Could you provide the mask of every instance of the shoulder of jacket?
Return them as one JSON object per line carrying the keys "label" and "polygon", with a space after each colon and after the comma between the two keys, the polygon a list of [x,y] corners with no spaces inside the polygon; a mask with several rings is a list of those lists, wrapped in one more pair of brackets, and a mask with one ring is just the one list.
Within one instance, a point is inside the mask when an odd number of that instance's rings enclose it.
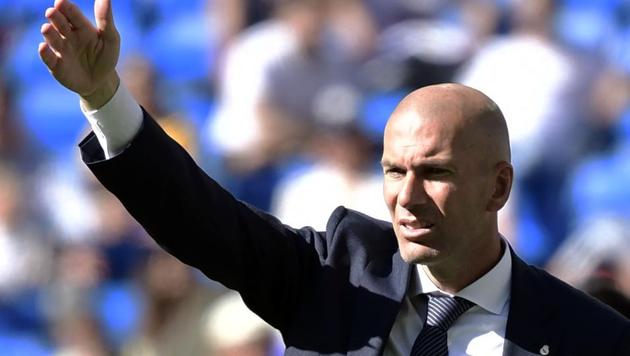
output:
{"label": "shoulder of jacket", "polygon": [[367,235],[371,235],[383,233],[393,233],[392,223],[374,218],[358,211],[339,206],[334,210],[329,219],[325,230],[329,233],[334,233],[341,229],[345,230],[348,229],[354,233],[366,233]]}

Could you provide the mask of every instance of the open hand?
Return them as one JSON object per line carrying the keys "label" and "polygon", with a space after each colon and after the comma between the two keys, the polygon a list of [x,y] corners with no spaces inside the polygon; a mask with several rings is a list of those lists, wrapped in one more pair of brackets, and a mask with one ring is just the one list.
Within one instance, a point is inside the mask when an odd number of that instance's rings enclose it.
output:
{"label": "open hand", "polygon": [[46,10],[45,15],[49,22],[40,28],[46,42],[40,43],[38,51],[41,58],[57,81],[69,89],[79,94],[87,105],[92,108],[98,108],[107,102],[114,94],[119,82],[115,69],[120,50],[120,36],[115,27],[112,11],[111,0],[96,0],[94,7],[96,26],[95,28],[77,6],[68,0],[56,0],[53,7]]}

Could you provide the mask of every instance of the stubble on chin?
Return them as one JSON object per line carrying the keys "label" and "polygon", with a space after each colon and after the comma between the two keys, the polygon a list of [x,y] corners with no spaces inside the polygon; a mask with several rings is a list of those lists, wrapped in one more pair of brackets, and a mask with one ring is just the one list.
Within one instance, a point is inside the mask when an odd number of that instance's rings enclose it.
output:
{"label": "stubble on chin", "polygon": [[431,265],[433,263],[439,258],[439,252],[435,249],[417,244],[407,242],[405,246],[400,246],[401,250],[401,257],[406,263],[413,264]]}

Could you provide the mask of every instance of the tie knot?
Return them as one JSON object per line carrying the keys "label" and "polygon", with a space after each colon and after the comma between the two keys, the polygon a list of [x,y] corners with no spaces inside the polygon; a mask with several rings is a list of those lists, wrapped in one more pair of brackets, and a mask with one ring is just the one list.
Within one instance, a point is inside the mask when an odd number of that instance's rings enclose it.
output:
{"label": "tie knot", "polygon": [[446,330],[451,326],[458,317],[474,305],[474,303],[460,297],[436,296],[428,294],[428,304],[427,321],[428,325],[440,327],[441,329]]}

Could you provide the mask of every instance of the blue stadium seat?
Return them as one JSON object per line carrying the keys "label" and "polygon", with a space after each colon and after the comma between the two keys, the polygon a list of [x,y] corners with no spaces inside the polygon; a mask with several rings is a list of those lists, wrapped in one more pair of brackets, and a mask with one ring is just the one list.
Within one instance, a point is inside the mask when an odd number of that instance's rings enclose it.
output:
{"label": "blue stadium seat", "polygon": [[139,292],[134,284],[127,282],[108,282],[100,288],[96,302],[96,311],[106,338],[108,342],[113,344],[117,348],[122,347],[129,339],[139,329],[142,313],[144,306]]}
{"label": "blue stadium seat", "polygon": [[602,215],[612,215],[630,217],[630,187],[628,183],[630,179],[630,146],[609,156],[598,157],[584,163],[576,170],[570,181],[570,190],[576,221],[583,221],[593,216]]}
{"label": "blue stadium seat", "polygon": [[153,4],[156,8],[158,14],[162,21],[168,21],[175,17],[186,16],[192,14],[202,14],[204,11],[204,7],[208,0],[189,0],[185,1],[179,0],[160,0],[158,1],[153,1]]}
{"label": "blue stadium seat", "polygon": [[575,217],[579,222],[591,216],[601,214],[611,214],[630,218],[630,168],[630,108],[623,115],[617,125],[618,141],[615,149],[612,153],[593,158],[585,162],[576,169],[570,180],[570,191],[572,204],[575,208]]}
{"label": "blue stadium seat", "polygon": [[533,205],[534,202],[523,194],[518,202],[517,215],[517,231],[518,241],[515,247],[522,258],[529,263],[543,266],[553,251],[555,247],[550,238],[548,233],[542,225],[537,213]]}
{"label": "blue stadium seat", "polygon": [[14,333],[10,334],[0,333],[0,355],[18,355],[41,356],[52,356],[55,354],[52,348],[43,341],[38,336],[30,334],[20,333]]}
{"label": "blue stadium seat", "polygon": [[615,11],[622,0],[604,0],[600,1],[584,0],[566,0],[562,2],[555,19],[555,29],[561,40],[572,47],[586,51],[600,50],[605,41],[614,33],[615,29],[612,19]]}
{"label": "blue stadium seat", "polygon": [[369,95],[364,100],[358,122],[360,127],[370,138],[376,142],[381,142],[384,128],[387,121],[400,100],[407,94],[401,90],[389,92],[380,92]]}
{"label": "blue stadium seat", "polygon": [[205,126],[206,122],[212,115],[212,113],[216,111],[216,101],[212,98],[202,93],[191,90],[190,91],[184,92],[178,103],[178,107],[182,107],[186,117],[194,126],[197,130],[201,130]]}
{"label": "blue stadium seat", "polygon": [[31,24],[17,37],[7,51],[8,55],[4,63],[3,72],[11,84],[16,85],[18,89],[30,86],[43,80],[51,80],[51,76],[46,67],[41,61],[38,54],[38,44],[44,40],[40,32],[40,24]]}
{"label": "blue stadium seat", "polygon": [[168,21],[164,21],[158,25],[146,35],[143,48],[147,55],[155,65],[157,69],[166,81],[172,83],[183,83],[203,81],[207,81],[214,66],[214,57],[215,45],[205,16],[201,13],[197,13],[180,17],[176,17]]}
{"label": "blue stadium seat", "polygon": [[81,132],[87,128],[86,120],[80,110],[78,97],[73,93],[59,85],[51,79],[36,83],[26,89],[20,96],[18,100],[18,108],[23,120],[24,126],[32,137],[45,149],[54,154],[66,154],[73,150],[80,137]]}

